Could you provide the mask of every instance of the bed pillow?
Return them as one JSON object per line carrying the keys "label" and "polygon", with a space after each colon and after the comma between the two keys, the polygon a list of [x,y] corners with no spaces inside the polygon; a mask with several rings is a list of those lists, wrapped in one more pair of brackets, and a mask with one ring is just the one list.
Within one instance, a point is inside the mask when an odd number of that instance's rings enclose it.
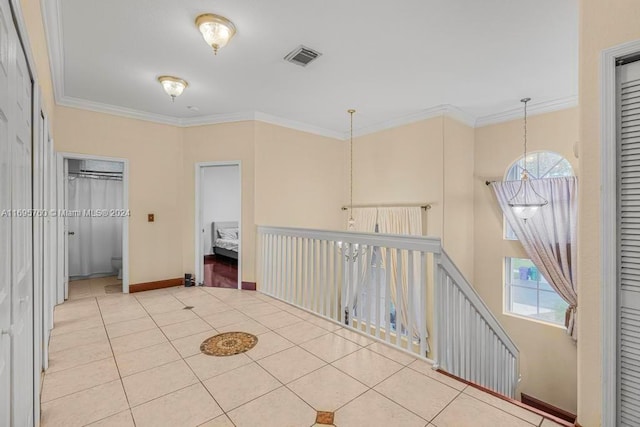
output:
{"label": "bed pillow", "polygon": [[223,229],[218,229],[218,236],[222,239],[229,239],[234,240],[238,238],[237,229],[231,228],[221,228]]}

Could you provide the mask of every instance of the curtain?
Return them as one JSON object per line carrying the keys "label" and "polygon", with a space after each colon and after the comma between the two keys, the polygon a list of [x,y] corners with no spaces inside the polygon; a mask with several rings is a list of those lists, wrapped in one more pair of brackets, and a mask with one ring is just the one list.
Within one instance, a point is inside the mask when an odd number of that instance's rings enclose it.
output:
{"label": "curtain", "polygon": [[[402,325],[408,325],[408,316],[409,310],[413,310],[413,318],[421,322],[427,320],[421,318],[427,315],[420,316],[419,305],[420,286],[426,286],[426,283],[420,283],[420,253],[414,253],[413,266],[413,282],[409,283],[408,265],[409,256],[408,251],[400,251],[400,257],[401,269],[400,276],[402,296],[398,297],[396,290],[398,274],[398,251],[386,249],[381,252],[384,268],[391,268],[391,281],[389,285],[391,292],[391,298],[396,308],[396,314],[401,310],[397,308],[402,307],[402,318],[396,318],[396,329],[399,334],[402,330]],[[378,220],[379,232],[385,234],[422,235],[422,216],[420,207],[400,207],[396,208],[378,208]],[[413,306],[409,307],[408,301],[409,287],[413,287]],[[418,336],[420,332],[416,329],[410,332]]]}
{"label": "curtain", "polygon": [[525,222],[514,214],[507,202],[516,194],[520,185],[520,181],[494,182],[492,185],[503,213],[531,260],[557,293],[569,304],[565,318],[566,331],[575,341],[577,337],[576,322],[577,311],[577,237],[578,182],[576,176],[536,180],[531,182],[537,192],[549,202],[532,217]]}
{"label": "curtain", "polygon": [[122,181],[106,179],[96,179],[80,177],[71,177],[68,186],[68,210],[73,211],[80,211],[81,215],[68,217],[69,231],[74,235],[69,235],[69,276],[76,277],[86,277],[106,275],[113,273],[111,257],[122,257],[122,223],[126,218],[115,216],[93,216],[82,214],[82,210],[101,210],[122,209],[123,185]]}
{"label": "curtain", "polygon": [[[345,290],[350,297],[350,301],[346,301],[346,305],[355,309],[358,301],[358,297],[363,291],[366,292],[372,287],[369,286],[371,279],[371,267],[374,261],[370,259],[369,263],[359,262],[360,270],[357,270],[358,263],[354,262],[350,262],[348,256],[352,256],[347,251],[349,251],[345,245],[346,265],[347,267],[353,269],[353,275],[359,279],[347,285],[351,287]],[[377,217],[377,208],[353,208],[350,214],[353,218],[355,222],[353,231],[360,232],[374,233],[376,231]],[[358,256],[364,257],[365,255],[357,244],[352,250],[354,254],[358,252]],[[375,257],[376,255],[372,253],[370,256]]]}

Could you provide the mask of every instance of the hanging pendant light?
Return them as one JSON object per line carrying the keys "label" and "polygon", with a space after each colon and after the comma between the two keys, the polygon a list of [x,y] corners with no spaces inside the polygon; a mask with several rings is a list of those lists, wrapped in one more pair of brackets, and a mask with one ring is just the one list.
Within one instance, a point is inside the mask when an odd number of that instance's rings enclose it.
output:
{"label": "hanging pendant light", "polygon": [[548,201],[537,192],[532,185],[530,175],[527,166],[527,104],[532,98],[524,98],[520,100],[524,105],[524,146],[523,169],[521,176],[520,185],[518,190],[514,196],[507,203],[512,209],[515,215],[525,221],[535,215],[540,208],[548,204]]}
{"label": "hanging pendant light", "polygon": [[350,203],[348,225],[348,230],[354,231],[355,227],[355,220],[353,217],[353,116],[356,111],[355,109],[350,109],[346,111],[350,114],[350,182]]}

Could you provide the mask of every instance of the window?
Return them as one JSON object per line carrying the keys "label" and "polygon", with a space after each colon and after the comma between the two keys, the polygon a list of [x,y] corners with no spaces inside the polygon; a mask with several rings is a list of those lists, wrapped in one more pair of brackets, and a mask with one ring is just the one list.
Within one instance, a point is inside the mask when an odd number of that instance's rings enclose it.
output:
{"label": "window", "polygon": [[563,326],[565,319],[565,313],[568,305],[554,290],[529,259],[507,257],[505,261],[505,308],[506,312],[520,316],[531,318]]}
{"label": "window", "polygon": [[[572,167],[568,160],[556,153],[547,151],[541,151],[528,154],[526,163],[530,177],[534,179],[553,178],[570,176],[574,175]],[[524,157],[520,157],[508,170],[505,176],[505,180],[510,181],[516,181],[521,179],[522,172],[524,169]],[[518,240],[513,230],[504,220],[504,239],[509,240]]]}

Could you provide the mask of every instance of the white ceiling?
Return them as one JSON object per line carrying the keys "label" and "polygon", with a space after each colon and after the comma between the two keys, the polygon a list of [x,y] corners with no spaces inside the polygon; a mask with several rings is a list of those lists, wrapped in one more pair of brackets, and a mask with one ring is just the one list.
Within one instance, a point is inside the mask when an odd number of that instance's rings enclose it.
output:
{"label": "white ceiling", "polygon": [[[107,0],[58,0],[58,17],[47,16],[48,36],[54,63],[54,73],[59,99],[72,98],[179,119],[250,112],[260,112],[335,132],[348,130],[348,108],[357,108],[356,128],[371,127],[441,105],[450,104],[477,118],[517,108],[521,97],[529,96],[538,104],[577,96],[578,28],[577,0],[338,0],[311,1],[289,0]],[[218,13],[232,20],[239,30],[234,39],[215,57],[194,25],[195,16],[204,12]],[[306,68],[284,62],[283,57],[300,43],[318,50],[324,55]],[[173,104],[155,79],[162,74],[176,75],[190,82],[186,91]],[[199,112],[190,111],[187,106],[198,106]]]}

